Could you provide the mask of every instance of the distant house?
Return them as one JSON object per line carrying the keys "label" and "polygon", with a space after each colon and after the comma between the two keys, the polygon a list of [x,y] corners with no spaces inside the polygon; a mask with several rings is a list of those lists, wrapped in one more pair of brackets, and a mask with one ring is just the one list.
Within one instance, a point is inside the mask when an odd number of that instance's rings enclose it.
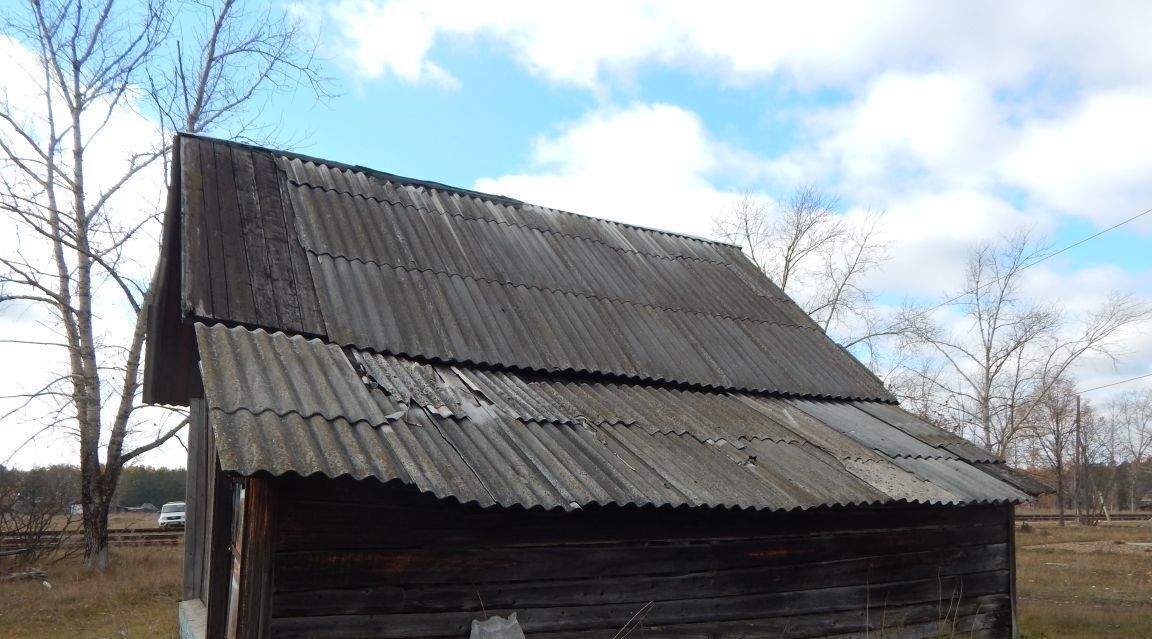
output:
{"label": "distant house", "polygon": [[1143,496],[1139,501],[1137,507],[1140,510],[1152,510],[1152,492],[1146,492]]}
{"label": "distant house", "polygon": [[964,637],[1007,637],[1015,634],[1013,506],[1040,488],[991,455],[902,411],[875,376],[831,340],[734,246],[542,208],[514,200],[276,151],[186,135],[178,137],[147,351],[146,400],[191,407],[183,629],[185,637],[467,637],[473,620],[513,614],[529,639],[611,637],[623,629],[643,626],[633,637],[810,637],[834,635],[937,636],[944,624]]}

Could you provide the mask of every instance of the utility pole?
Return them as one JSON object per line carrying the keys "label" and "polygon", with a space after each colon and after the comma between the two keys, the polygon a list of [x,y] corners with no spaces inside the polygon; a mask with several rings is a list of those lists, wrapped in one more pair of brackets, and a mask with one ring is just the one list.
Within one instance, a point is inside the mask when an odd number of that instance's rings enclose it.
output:
{"label": "utility pole", "polygon": [[1080,396],[1077,394],[1074,428],[1074,459],[1076,484],[1074,493],[1075,497],[1075,510],[1077,515],[1078,523],[1084,524],[1084,517],[1081,507],[1082,501],[1081,497],[1082,487],[1081,435],[1081,417],[1080,419],[1081,405]]}
{"label": "utility pole", "polygon": [[1086,461],[1083,447],[1081,417],[1081,396],[1077,394],[1076,399],[1075,426],[1075,461],[1077,470],[1076,493],[1076,509],[1079,516],[1081,525],[1086,525],[1089,518],[1087,500],[1085,463]]}

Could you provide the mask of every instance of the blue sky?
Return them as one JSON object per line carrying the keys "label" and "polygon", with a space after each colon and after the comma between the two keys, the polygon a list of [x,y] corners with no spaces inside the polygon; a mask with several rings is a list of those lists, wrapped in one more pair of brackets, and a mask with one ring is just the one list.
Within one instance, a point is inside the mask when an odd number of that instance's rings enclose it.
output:
{"label": "blue sky", "polygon": [[[478,9],[468,3],[355,0],[334,3],[298,2],[290,6],[318,32],[323,53],[340,79],[343,95],[317,108],[312,103],[288,109],[286,122],[308,122],[308,153],[465,187],[486,189],[557,207],[703,235],[739,191],[780,198],[798,183],[814,183],[841,196],[844,208],[887,209],[895,256],[873,284],[883,295],[931,296],[958,285],[956,257],[973,244],[1025,227],[1059,248],[1152,206],[1152,131],[1144,115],[1152,104],[1152,63],[1138,27],[1149,16],[1129,3],[1101,3],[1088,15],[1073,3],[950,3],[811,3],[799,8],[780,3],[607,3],[545,9],[530,3],[498,2]],[[1068,278],[1106,264],[1124,272],[1123,287],[1146,294],[1152,291],[1152,251],[1143,250],[1152,229],[1152,215],[1052,260],[1049,268]]]}
{"label": "blue sky", "polygon": [[[1124,2],[948,2],[713,2],[661,1],[551,3],[515,1],[301,0],[281,3],[313,33],[340,94],[319,104],[305,96],[279,99],[267,109],[303,153],[560,208],[698,235],[710,235],[713,220],[743,191],[778,199],[799,183],[810,183],[840,195],[844,213],[883,209],[892,258],[866,282],[884,302],[940,299],[961,285],[965,254],[972,246],[1027,227],[1060,249],[1152,206],[1152,47],[1146,46],[1152,4]],[[1025,293],[1075,314],[1091,310],[1112,290],[1152,299],[1152,214],[1044,263],[1029,273]],[[1125,335],[1121,363],[1088,359],[1076,373],[1087,387],[1152,372],[1152,330],[1144,327]],[[178,450],[159,454],[152,464],[180,458]]]}

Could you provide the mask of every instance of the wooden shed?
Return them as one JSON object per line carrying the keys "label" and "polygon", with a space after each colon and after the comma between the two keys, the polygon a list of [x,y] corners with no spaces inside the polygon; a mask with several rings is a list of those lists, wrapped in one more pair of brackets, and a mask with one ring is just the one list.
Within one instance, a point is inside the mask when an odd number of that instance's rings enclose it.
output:
{"label": "wooden shed", "polygon": [[292,154],[188,135],[178,137],[147,351],[145,400],[191,407],[183,630],[188,637],[469,637],[472,621],[514,613],[528,639],[614,637],[1014,636],[1013,506],[1040,488],[993,456],[902,411],[877,378],[834,342],[734,246],[557,211],[513,200]]}

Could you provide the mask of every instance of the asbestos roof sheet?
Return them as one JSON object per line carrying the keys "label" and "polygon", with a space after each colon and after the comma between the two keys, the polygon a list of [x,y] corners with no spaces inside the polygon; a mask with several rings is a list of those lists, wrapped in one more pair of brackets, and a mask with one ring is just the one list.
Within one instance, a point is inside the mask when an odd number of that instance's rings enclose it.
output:
{"label": "asbestos roof sheet", "polygon": [[864,366],[836,344],[735,246],[543,208],[513,200],[205,138],[180,137],[183,290],[180,307],[190,318],[317,336],[337,345],[421,359],[543,372],[577,372],[706,388],[758,391],[804,397],[892,401],[890,394]]}
{"label": "asbestos roof sheet", "polygon": [[312,254],[310,261],[330,338],[337,343],[406,356],[471,364],[495,365],[530,371],[599,373],[631,379],[689,383],[703,387],[768,391],[826,397],[888,397],[876,380],[849,355],[815,328],[675,311],[614,300],[471,278],[443,272],[414,270]]}
{"label": "asbestos roof sheet", "polygon": [[935,458],[957,458],[956,454],[944,448],[933,446],[859,409],[851,403],[837,402],[796,400],[787,400],[787,403],[800,409],[837,431],[867,447],[892,457]]}
{"label": "asbestos roof sheet", "polygon": [[[437,496],[488,505],[574,509],[590,504],[719,506],[778,510],[901,502],[952,504],[1019,501],[1028,497],[1013,485],[952,456],[902,457],[909,444],[887,451],[866,446],[849,435],[857,426],[827,421],[868,413],[824,411],[817,416],[779,399],[731,392],[713,392],[528,374],[418,361],[264,331],[200,325],[197,330],[208,411],[223,469],[231,472],[341,476],[402,481]],[[872,420],[870,441],[889,442],[874,435],[885,423]]]}
{"label": "asbestos roof sheet", "polygon": [[960,437],[936,427],[895,405],[872,402],[853,402],[851,405],[925,443],[948,451],[956,456],[971,462],[995,462],[1000,461],[995,455],[974,445]]}

